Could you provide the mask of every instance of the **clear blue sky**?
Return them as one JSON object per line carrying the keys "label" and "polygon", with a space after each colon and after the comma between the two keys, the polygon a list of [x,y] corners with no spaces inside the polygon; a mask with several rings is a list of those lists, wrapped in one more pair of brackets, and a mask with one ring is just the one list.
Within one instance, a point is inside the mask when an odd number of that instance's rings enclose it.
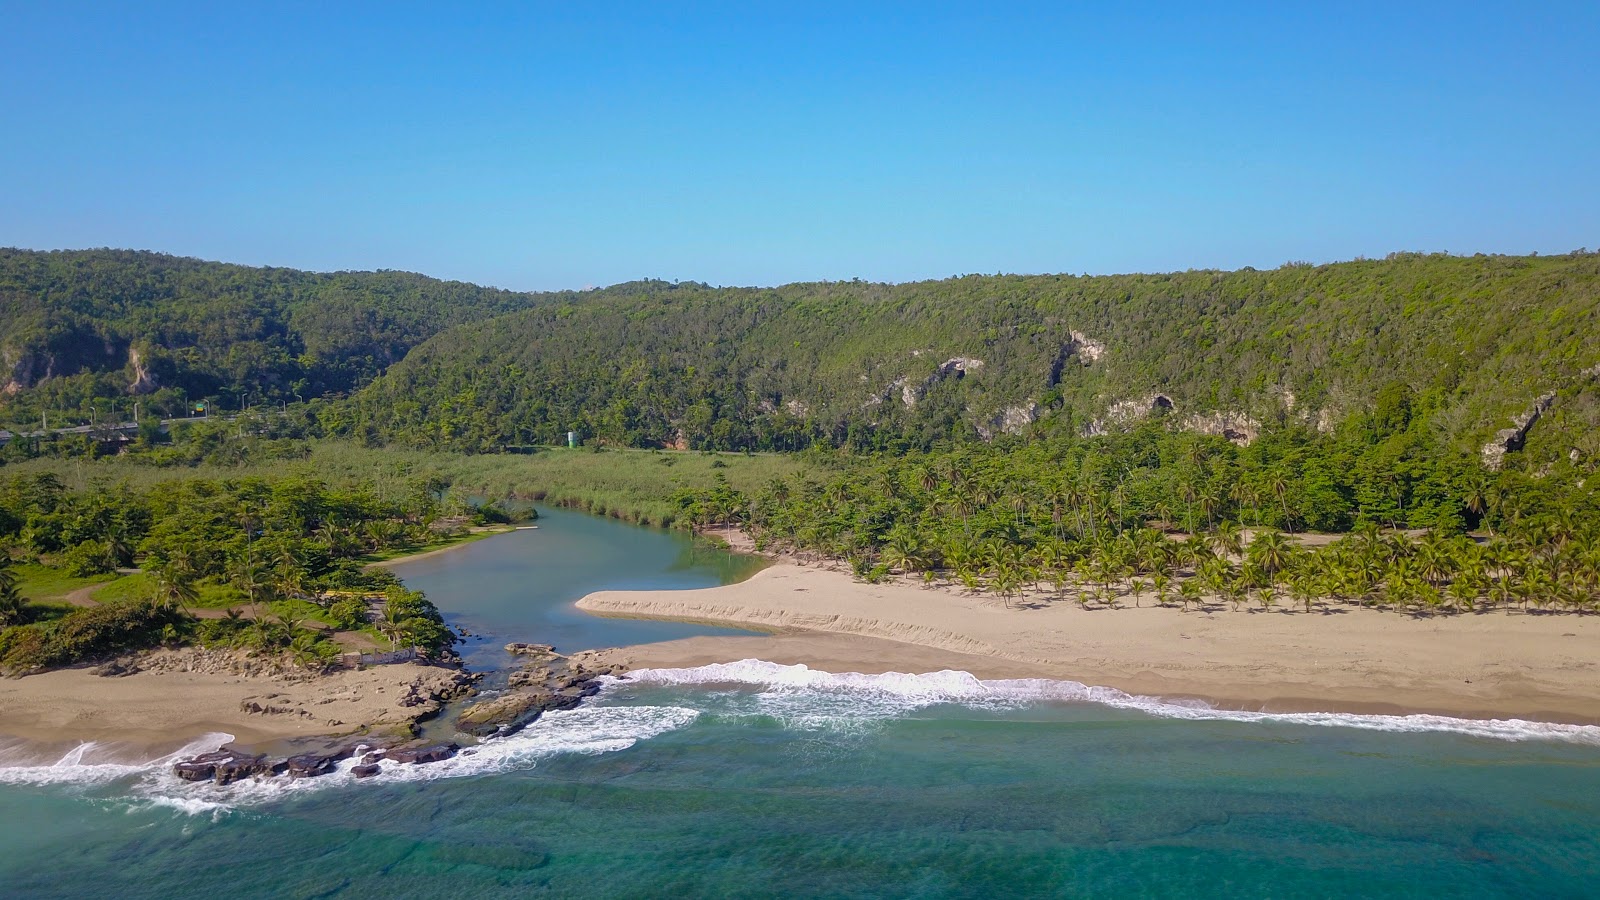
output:
{"label": "clear blue sky", "polygon": [[315,269],[394,268],[521,289],[583,287],[647,276],[749,285],[818,279],[909,280],[972,272],[1125,272],[1323,261],[1402,250],[1560,252],[1600,243],[1600,4],[1404,4],[1169,4],[819,4],[617,4],[252,4],[78,4],[0,1],[0,245],[40,248],[111,246]]}

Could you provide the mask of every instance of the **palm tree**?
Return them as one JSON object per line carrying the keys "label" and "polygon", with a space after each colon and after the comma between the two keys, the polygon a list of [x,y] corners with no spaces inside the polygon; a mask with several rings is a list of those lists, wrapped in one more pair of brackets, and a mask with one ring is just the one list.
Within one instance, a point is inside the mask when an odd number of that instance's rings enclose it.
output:
{"label": "palm tree", "polygon": [[1187,612],[1190,603],[1200,604],[1203,599],[1202,587],[1196,578],[1182,580],[1178,586],[1178,592],[1182,602],[1183,610]]}
{"label": "palm tree", "polygon": [[1289,589],[1291,595],[1297,603],[1302,603],[1306,613],[1312,612],[1312,606],[1318,594],[1318,584],[1314,576],[1308,572],[1297,572],[1289,579]]}
{"label": "palm tree", "polygon": [[192,578],[177,565],[169,560],[168,565],[156,571],[155,597],[166,606],[175,606],[188,613],[190,605],[198,598],[198,591]]}
{"label": "palm tree", "polygon": [[1210,539],[1211,545],[1218,555],[1238,556],[1242,553],[1243,545],[1243,538],[1242,531],[1238,525],[1231,521],[1224,521],[1217,526],[1212,533]]}
{"label": "palm tree", "polygon": [[1268,476],[1266,488],[1278,501],[1282,508],[1284,526],[1292,533],[1293,524],[1287,500],[1289,492],[1289,480],[1281,470],[1274,469]]}
{"label": "palm tree", "polygon": [[1140,600],[1144,591],[1149,585],[1144,578],[1135,576],[1128,581],[1130,593],[1134,596],[1136,608],[1140,608],[1141,604]]}
{"label": "palm tree", "polygon": [[241,590],[245,591],[249,600],[253,605],[256,601],[258,593],[265,584],[260,571],[253,559],[246,557],[235,565],[234,582]]}
{"label": "palm tree", "polygon": [[1478,517],[1481,524],[1485,525],[1490,536],[1494,534],[1492,526],[1487,517],[1490,487],[1487,478],[1481,474],[1477,474],[1467,482],[1462,500],[1465,507],[1474,515]]}
{"label": "palm tree", "polygon": [[1254,534],[1248,549],[1248,556],[1251,562],[1258,566],[1269,581],[1275,581],[1278,575],[1289,568],[1294,555],[1295,547],[1282,532],[1272,529],[1264,529]]}

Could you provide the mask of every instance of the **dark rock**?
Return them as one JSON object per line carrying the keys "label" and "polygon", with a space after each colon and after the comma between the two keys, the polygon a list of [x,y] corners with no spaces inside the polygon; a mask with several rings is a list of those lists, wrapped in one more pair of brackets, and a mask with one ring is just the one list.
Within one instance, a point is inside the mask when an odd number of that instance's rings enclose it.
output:
{"label": "dark rock", "polygon": [[254,776],[273,773],[274,767],[265,755],[242,755],[234,754],[231,759],[216,764],[214,778],[218,784],[225,785]]}
{"label": "dark rock", "polygon": [[414,764],[429,763],[447,760],[455,756],[460,747],[454,743],[446,743],[419,747],[391,750],[386,757],[393,762],[404,764]]}
{"label": "dark rock", "polygon": [[216,766],[219,762],[230,760],[236,755],[228,751],[220,750],[202,754],[174,764],[174,773],[181,779],[195,782],[209,780],[215,776]]}
{"label": "dark rock", "polygon": [[385,757],[387,751],[383,749],[377,749],[365,753],[360,759],[360,765],[365,766],[374,765],[377,761]]}
{"label": "dark rock", "polygon": [[285,761],[285,770],[291,778],[314,777],[326,774],[333,770],[335,763],[353,755],[353,750],[349,748],[328,753],[305,753],[289,757]]}
{"label": "dark rock", "polygon": [[367,763],[352,767],[351,772],[354,777],[360,779],[375,776],[381,771],[380,766],[375,763]]}
{"label": "dark rock", "polygon": [[263,774],[272,774],[274,766],[265,755],[240,754],[226,749],[203,754],[174,764],[173,771],[180,778],[190,781],[201,781],[213,779],[219,784],[226,785],[242,779]]}

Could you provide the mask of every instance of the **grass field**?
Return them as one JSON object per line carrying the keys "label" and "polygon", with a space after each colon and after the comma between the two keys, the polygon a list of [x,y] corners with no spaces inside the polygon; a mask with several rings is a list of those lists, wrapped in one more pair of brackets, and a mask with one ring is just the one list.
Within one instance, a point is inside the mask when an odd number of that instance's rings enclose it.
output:
{"label": "grass field", "polygon": [[115,580],[116,575],[100,575],[84,577],[69,576],[58,570],[34,563],[17,563],[13,570],[18,577],[18,589],[23,598],[29,602],[50,604],[63,602],[68,595],[80,589]]}
{"label": "grass field", "polygon": [[412,493],[418,480],[436,475],[449,480],[456,495],[534,500],[660,527],[680,525],[670,495],[679,488],[711,486],[720,473],[736,489],[751,490],[771,479],[813,469],[814,464],[796,455],[621,450],[547,449],[525,455],[467,455],[389,448],[367,448],[344,442],[325,441],[314,444],[310,458],[230,466],[158,467],[142,463],[137,457],[113,457],[97,460],[35,459],[0,467],[0,475],[51,471],[70,489],[87,489],[98,483],[126,481],[137,488],[191,477],[234,478],[250,475],[300,474],[320,478],[331,483],[368,481],[382,494]]}

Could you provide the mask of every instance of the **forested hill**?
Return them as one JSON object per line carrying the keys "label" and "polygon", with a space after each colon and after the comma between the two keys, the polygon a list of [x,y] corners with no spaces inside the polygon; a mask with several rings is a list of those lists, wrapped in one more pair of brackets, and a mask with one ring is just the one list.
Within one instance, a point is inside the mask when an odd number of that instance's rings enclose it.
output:
{"label": "forested hill", "polygon": [[1093,432],[1157,415],[1188,428],[1244,438],[1272,425],[1297,422],[1324,431],[1380,415],[1418,423],[1459,447],[1477,448],[1551,391],[1559,392],[1539,428],[1569,442],[1588,441],[1597,406],[1586,371],[1600,363],[1600,253],[1552,257],[1408,255],[1319,266],[1291,264],[1274,270],[1113,276],[976,276],[902,285],[843,282],[797,284],[771,289],[714,289],[695,283],[637,282],[451,329],[422,344],[356,397],[355,420],[371,439],[479,450],[511,444],[556,442],[570,429],[620,445],[792,449],[819,439],[865,447],[925,445],[946,437],[980,437],[1035,428]]}
{"label": "forested hill", "polygon": [[1600,412],[1600,254],[1527,257],[1402,254],[1330,265],[1122,276],[975,276],[899,285],[835,281],[749,289],[643,280],[591,292],[514,293],[398,272],[317,273],[222,264],[142,252],[0,250],[0,422],[86,420],[91,404],[139,394],[146,410],[173,413],[198,398],[220,398],[223,407],[355,393],[350,401],[323,408],[325,428],[379,441],[477,451],[561,441],[568,430],[618,446],[786,450],[822,443],[889,449],[1034,431],[1078,434],[1119,428],[1146,418],[1242,440],[1286,423],[1328,432],[1357,427],[1416,430],[1473,452],[1537,407],[1542,413],[1527,441],[1540,455],[1595,454]]}
{"label": "forested hill", "polygon": [[145,408],[163,410],[212,395],[231,407],[245,391],[257,402],[306,398],[359,388],[421,341],[448,327],[527,307],[539,297],[391,271],[319,274],[281,268],[254,268],[137,251],[101,250],[44,252],[0,248],[0,397],[5,419],[26,421],[42,410],[69,419],[93,398],[148,394]]}

